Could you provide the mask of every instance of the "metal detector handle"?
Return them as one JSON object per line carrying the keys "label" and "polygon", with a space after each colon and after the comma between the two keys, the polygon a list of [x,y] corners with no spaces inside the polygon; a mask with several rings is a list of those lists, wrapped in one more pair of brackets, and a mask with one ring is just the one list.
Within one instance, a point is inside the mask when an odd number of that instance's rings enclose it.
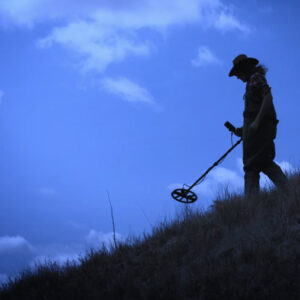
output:
{"label": "metal detector handle", "polygon": [[235,133],[236,132],[236,128],[228,121],[226,121],[224,125],[229,131]]}

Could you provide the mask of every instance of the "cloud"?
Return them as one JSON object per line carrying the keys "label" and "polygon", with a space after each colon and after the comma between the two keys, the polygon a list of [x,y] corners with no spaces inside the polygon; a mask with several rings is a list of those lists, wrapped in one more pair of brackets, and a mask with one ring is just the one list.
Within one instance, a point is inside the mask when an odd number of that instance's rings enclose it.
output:
{"label": "cloud", "polygon": [[[296,169],[293,165],[286,161],[278,162],[276,161],[277,164],[281,167],[282,171],[288,174],[294,173],[296,170]],[[260,174],[260,186],[261,188],[265,188],[274,186],[272,182],[270,180],[265,174],[261,173]],[[241,174],[244,174],[243,167],[243,162],[242,158],[238,158],[237,161],[237,166]]]}
{"label": "cloud", "polygon": [[71,263],[79,264],[80,262],[80,254],[76,253],[59,253],[61,254],[51,255],[44,255],[36,256],[29,264],[30,268],[34,268],[38,265],[43,265],[48,263],[49,262],[54,262],[61,266],[62,266],[68,262],[73,262]]}
{"label": "cloud", "polygon": [[11,0],[9,1],[1,1],[0,6],[0,8],[1,24],[4,25],[8,23],[25,24],[28,26],[30,26],[38,13],[38,2],[40,2],[41,1],[29,0]]}
{"label": "cloud", "polygon": [[[91,248],[101,248],[103,245],[109,249],[110,245],[114,244],[113,236],[113,232],[107,233],[98,232],[95,230],[91,229],[85,237],[84,239],[85,243],[69,245],[62,245],[58,244],[48,245],[36,247],[36,256],[29,262],[29,266],[33,268],[40,264],[44,264],[48,262],[55,262],[60,265],[62,265],[69,261],[79,264],[80,262],[80,257],[82,257],[86,250],[86,247]],[[116,233],[116,241],[123,241],[124,239],[120,233]]]}
{"label": "cloud", "polygon": [[[211,202],[224,188],[228,188],[228,192],[242,192],[243,186],[243,178],[242,173],[222,167],[215,167],[205,178],[202,182],[194,187],[193,190],[196,194],[206,197],[209,201],[205,204],[211,204]],[[184,186],[181,184],[172,184],[167,187],[171,190],[178,188],[182,188]]]}
{"label": "cloud", "polygon": [[[90,231],[86,237],[85,239],[88,247],[93,248],[98,248],[103,246],[101,245],[103,245],[108,248],[112,245],[114,244],[114,236],[113,232],[109,233],[106,233],[98,232],[95,230],[90,230]],[[116,240],[119,241],[124,241],[124,239],[121,234],[117,233],[116,234]]]}
{"label": "cloud", "polygon": [[104,72],[111,63],[120,62],[130,56],[137,56],[144,57],[151,53],[154,41],[149,40],[144,30],[150,30],[158,34],[176,26],[193,25],[203,27],[211,27],[218,30],[227,31],[231,30],[246,31],[247,27],[241,23],[221,0],[130,0],[126,1],[118,0],[80,0],[76,1],[68,0],[12,0],[0,2],[0,17],[7,23],[23,26],[31,27],[44,22],[55,26],[49,34],[38,41],[38,45],[43,48],[59,45],[71,50],[78,58],[80,69],[84,72],[91,71]]}
{"label": "cloud", "polygon": [[296,171],[296,168],[291,165],[293,164],[290,164],[290,163],[286,161],[281,161],[283,162],[276,162],[281,168],[283,171],[284,172],[289,173],[287,174],[292,173]]}
{"label": "cloud", "polygon": [[[51,29],[47,35],[39,38],[36,44],[41,49],[59,46],[67,49],[72,56],[77,69],[84,73],[91,72],[104,73],[110,65],[121,62],[130,57],[136,57],[143,58],[149,56],[156,48],[154,36],[162,36],[166,31],[181,26],[195,26],[205,28],[212,28],[223,31],[236,30],[244,32],[246,28],[233,14],[221,0],[132,0],[125,1],[121,0],[79,0],[75,1],[69,0],[11,0],[0,2],[0,25],[9,26],[9,25],[30,28],[46,23]],[[102,88],[111,93],[116,94],[126,101],[131,102],[141,102],[150,104],[159,111],[161,110],[148,91],[127,79],[123,78],[115,79],[107,78],[102,81]],[[191,62],[196,66],[200,66],[220,62],[207,47],[200,47],[198,57]]]}
{"label": "cloud", "polygon": [[56,245],[38,246],[34,246],[30,243],[24,238],[20,236],[4,236],[0,238],[0,253],[1,257],[0,264],[0,275],[4,274],[2,277],[0,276],[0,282],[6,279],[6,274],[11,275],[15,275],[22,270],[31,267],[35,267],[39,263],[44,263],[48,261],[55,261],[60,265],[64,264],[68,260],[78,262],[80,251],[83,250],[83,245],[79,246],[78,245],[68,246]]}
{"label": "cloud", "polygon": [[[0,24],[7,26],[13,25],[20,26],[25,26],[31,28],[39,23],[58,20],[59,21],[64,20],[68,20],[75,18],[85,17],[94,11],[99,7],[99,0],[79,0],[75,1],[69,0],[11,0],[9,1],[0,1],[0,13],[1,19]],[[104,6],[114,7],[108,3],[119,2],[121,1],[113,1],[105,0],[101,2],[101,7],[106,7]]]}
{"label": "cloud", "polygon": [[224,31],[234,30],[238,30],[245,33],[249,33],[250,29],[245,25],[244,25],[237,19],[232,15],[228,13],[221,12],[217,17],[214,22],[214,27],[219,30]]}
{"label": "cloud", "polygon": [[220,64],[221,62],[212,52],[209,48],[205,46],[201,46],[198,50],[198,54],[196,58],[190,62],[196,67],[200,67],[205,66],[211,64]]}
{"label": "cloud", "polygon": [[[4,236],[0,237],[0,284],[9,278],[6,276],[14,276],[19,272],[30,267],[34,269],[37,265],[44,264],[51,262],[55,262],[60,265],[64,265],[68,261],[78,264],[80,263],[80,258],[84,256],[88,246],[88,249],[93,248],[101,248],[103,245],[109,249],[113,242],[113,232],[107,233],[98,232],[95,230],[89,230],[83,241],[81,243],[68,245],[57,244],[45,245],[37,245],[33,246],[24,238],[20,236]],[[120,234],[116,232],[116,237],[117,241],[125,241],[124,237]]]}
{"label": "cloud", "polygon": [[0,274],[6,274],[10,275],[20,270],[25,268],[30,260],[36,255],[36,248],[31,245],[26,239],[20,236],[2,236],[0,239]]}
{"label": "cloud", "polygon": [[195,192],[211,198],[215,197],[218,192],[227,187],[229,191],[233,192],[242,190],[243,184],[243,178],[238,172],[222,167],[217,167],[211,171],[207,176],[204,182],[199,185],[195,187]]}
{"label": "cloud", "polygon": [[24,238],[20,236],[2,236],[4,237],[0,237],[0,254],[2,254],[14,252],[16,251],[21,252],[32,252],[34,251],[34,247]]}
{"label": "cloud", "polygon": [[[104,17],[109,20],[110,13],[118,15],[122,27],[124,23],[138,26],[145,25],[166,26],[175,22],[184,22],[198,20],[201,10],[224,9],[220,0],[191,0],[187,2],[183,0],[129,0],[125,3],[121,0],[105,0],[101,1],[95,0],[79,0],[75,1],[69,0],[11,0],[0,2],[0,13],[9,21],[17,24],[31,26],[36,23],[43,22],[55,19],[65,19],[70,20],[87,18],[99,14],[103,17],[102,13],[105,12]],[[117,27],[119,22],[114,22]]]}
{"label": "cloud", "polygon": [[[296,171],[296,167],[295,169],[290,163],[286,161],[278,162],[276,161],[277,164],[281,167],[282,171],[288,174],[290,174]],[[265,188],[274,187],[274,186],[273,182],[265,175],[266,174],[260,173],[260,184],[261,188]]]}
{"label": "cloud", "polygon": [[144,103],[152,105],[157,106],[151,94],[146,89],[131,81],[125,78],[118,78],[114,79],[110,78],[105,78],[107,79],[103,79],[100,83],[100,87],[109,93],[119,96],[124,100],[128,102],[137,103]]}
{"label": "cloud", "polygon": [[149,43],[146,41],[140,41],[133,37],[127,36],[127,33],[120,31],[113,26],[110,26],[97,21],[91,22],[82,21],[71,23],[64,27],[54,29],[51,35],[38,41],[38,46],[45,48],[49,47],[56,43],[61,45],[75,52],[80,60],[79,66],[82,72],[86,72],[95,70],[99,72],[104,72],[109,64],[122,61],[127,57],[132,55],[139,56],[145,56],[149,54]]}

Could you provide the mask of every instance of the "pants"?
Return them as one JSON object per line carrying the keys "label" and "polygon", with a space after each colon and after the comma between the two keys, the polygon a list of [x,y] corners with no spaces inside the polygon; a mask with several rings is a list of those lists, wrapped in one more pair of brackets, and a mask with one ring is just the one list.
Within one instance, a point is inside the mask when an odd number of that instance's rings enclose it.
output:
{"label": "pants", "polygon": [[245,190],[245,195],[248,196],[255,194],[259,192],[259,181],[260,177],[259,173],[262,172],[269,177],[269,179],[273,182],[276,187],[282,190],[286,189],[287,183],[287,179],[285,175],[282,171],[280,167],[273,161],[271,161],[259,169],[257,168],[244,168],[245,172],[244,178]]}
{"label": "pants", "polygon": [[275,145],[273,139],[275,138],[276,124],[267,121],[261,124],[261,127],[255,132],[251,132],[250,126],[254,119],[244,119],[243,134],[243,159],[245,175],[244,177],[245,189],[245,195],[248,196],[259,192],[259,180],[260,176],[259,173],[262,172],[267,175],[277,188],[284,189],[287,185],[287,178],[278,165],[274,162],[275,154]]}

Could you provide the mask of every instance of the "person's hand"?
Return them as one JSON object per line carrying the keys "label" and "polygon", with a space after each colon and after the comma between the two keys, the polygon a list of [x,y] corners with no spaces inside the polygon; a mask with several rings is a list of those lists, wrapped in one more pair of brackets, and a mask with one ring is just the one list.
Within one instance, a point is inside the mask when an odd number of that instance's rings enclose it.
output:
{"label": "person's hand", "polygon": [[236,128],[234,132],[234,134],[238,137],[242,137],[243,129],[243,127],[239,127],[241,128]]}

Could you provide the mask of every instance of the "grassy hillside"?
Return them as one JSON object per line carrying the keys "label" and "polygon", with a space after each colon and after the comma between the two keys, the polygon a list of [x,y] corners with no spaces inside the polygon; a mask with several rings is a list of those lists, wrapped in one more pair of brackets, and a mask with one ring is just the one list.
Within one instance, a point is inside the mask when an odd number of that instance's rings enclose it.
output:
{"label": "grassy hillside", "polygon": [[133,241],[121,244],[110,252],[103,250],[91,253],[85,257],[80,265],[69,264],[62,267],[52,264],[41,266],[34,272],[24,272],[18,279],[7,284],[0,293],[0,299],[28,299],[32,300],[55,299],[172,299],[300,299],[300,174],[291,177],[289,193],[282,193],[275,190],[264,192],[253,198],[246,199],[238,195],[227,195],[215,201],[210,211],[205,213],[188,211],[173,221],[164,223],[153,229],[153,233]]}

